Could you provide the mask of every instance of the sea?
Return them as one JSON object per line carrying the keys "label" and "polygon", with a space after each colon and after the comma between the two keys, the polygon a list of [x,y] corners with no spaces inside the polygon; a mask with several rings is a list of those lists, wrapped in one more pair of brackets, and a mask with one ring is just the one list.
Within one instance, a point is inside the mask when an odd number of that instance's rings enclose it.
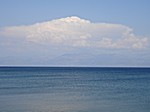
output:
{"label": "sea", "polygon": [[0,112],[150,112],[150,68],[140,68],[102,67],[0,67]]}

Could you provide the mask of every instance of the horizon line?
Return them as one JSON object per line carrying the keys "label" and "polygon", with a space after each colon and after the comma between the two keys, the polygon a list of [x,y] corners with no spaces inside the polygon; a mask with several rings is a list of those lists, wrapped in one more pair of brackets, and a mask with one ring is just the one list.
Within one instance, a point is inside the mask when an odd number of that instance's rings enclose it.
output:
{"label": "horizon line", "polygon": [[71,67],[74,68],[72,67],[77,68],[79,67],[80,69],[80,67],[84,68],[88,67],[86,68],[150,68],[150,66],[97,66],[83,65],[0,65],[0,67],[59,67],[59,68],[63,67],[61,68],[66,67],[67,68]]}

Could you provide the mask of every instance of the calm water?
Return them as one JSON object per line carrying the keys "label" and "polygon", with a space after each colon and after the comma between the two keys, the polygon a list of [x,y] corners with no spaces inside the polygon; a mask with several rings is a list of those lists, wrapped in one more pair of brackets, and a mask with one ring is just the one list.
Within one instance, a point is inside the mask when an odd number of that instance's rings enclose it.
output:
{"label": "calm water", "polygon": [[48,68],[48,67],[43,68],[39,67],[38,68],[28,67],[16,68],[18,67],[1,67],[0,70],[0,112],[150,112],[150,68],[70,68],[58,68],[52,67]]}

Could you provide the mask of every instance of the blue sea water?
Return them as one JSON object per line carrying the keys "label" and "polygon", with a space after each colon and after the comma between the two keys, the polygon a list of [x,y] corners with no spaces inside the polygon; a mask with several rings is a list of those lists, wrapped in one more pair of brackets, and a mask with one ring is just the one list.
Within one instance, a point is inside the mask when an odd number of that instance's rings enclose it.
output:
{"label": "blue sea water", "polygon": [[0,112],[150,112],[150,68],[109,68],[71,67],[0,67]]}

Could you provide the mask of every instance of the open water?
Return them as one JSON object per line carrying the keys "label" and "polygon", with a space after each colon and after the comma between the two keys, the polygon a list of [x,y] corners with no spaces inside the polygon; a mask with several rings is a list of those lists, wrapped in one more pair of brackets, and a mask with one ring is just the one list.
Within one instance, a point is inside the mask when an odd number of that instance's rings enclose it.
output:
{"label": "open water", "polygon": [[150,68],[108,68],[72,67],[0,67],[0,112],[150,112]]}

